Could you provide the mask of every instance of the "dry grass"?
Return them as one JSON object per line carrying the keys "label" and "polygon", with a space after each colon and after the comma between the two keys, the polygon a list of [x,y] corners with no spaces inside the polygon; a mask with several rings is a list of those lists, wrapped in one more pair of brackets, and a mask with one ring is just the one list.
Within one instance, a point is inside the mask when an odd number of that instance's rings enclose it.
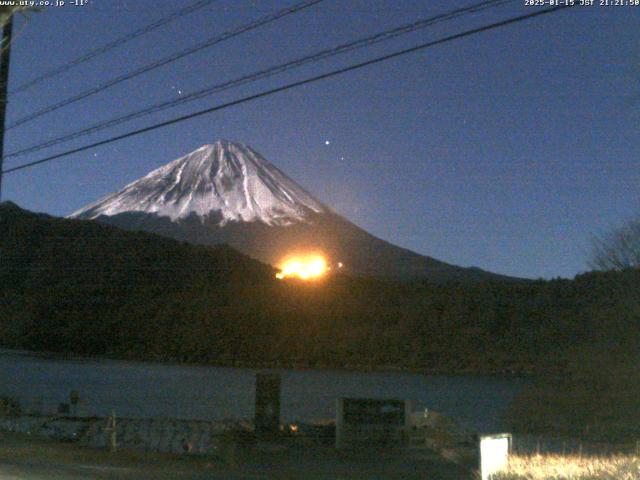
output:
{"label": "dry grass", "polygon": [[528,456],[514,455],[510,457],[508,471],[494,478],[502,480],[619,480],[640,480],[640,456],[633,455],[589,456],[545,454]]}

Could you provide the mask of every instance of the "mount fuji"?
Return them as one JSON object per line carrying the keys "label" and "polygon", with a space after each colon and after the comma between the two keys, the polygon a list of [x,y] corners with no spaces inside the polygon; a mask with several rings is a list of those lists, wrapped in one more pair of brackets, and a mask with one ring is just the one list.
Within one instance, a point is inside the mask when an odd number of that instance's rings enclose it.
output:
{"label": "mount fuji", "polygon": [[71,214],[71,218],[95,220],[129,230],[144,230],[191,243],[209,245],[226,243],[245,254],[272,265],[278,265],[284,257],[297,253],[322,252],[331,264],[343,263],[345,272],[358,275],[402,279],[421,278],[437,282],[450,281],[477,281],[490,279],[509,278],[474,268],[458,267],[393,245],[370,234],[336,213],[314,197],[250,147],[221,139],[214,144],[206,145],[155,170],[118,191]]}

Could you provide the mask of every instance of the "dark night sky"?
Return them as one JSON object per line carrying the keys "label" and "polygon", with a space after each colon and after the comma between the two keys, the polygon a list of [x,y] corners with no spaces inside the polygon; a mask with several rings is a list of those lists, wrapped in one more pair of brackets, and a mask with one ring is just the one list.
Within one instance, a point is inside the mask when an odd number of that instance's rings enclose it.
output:
{"label": "dark night sky", "polygon": [[[580,7],[450,43],[93,150],[8,175],[5,179],[5,198],[29,209],[63,216],[203,144],[224,138],[249,144],[326,204],[378,237],[448,262],[524,277],[570,277],[586,269],[590,236],[633,216],[639,211],[640,159],[640,6]],[[7,132],[6,153],[106,119],[317,50],[474,2],[329,0],[307,10],[198,53]],[[96,0],[84,7],[49,8],[15,24],[19,32],[12,48],[11,87],[165,15],[189,2],[172,0]],[[294,2],[276,1],[219,0],[212,5],[10,99],[8,123],[35,110]],[[229,100],[376,55],[533,10],[519,1],[493,11],[438,25],[382,45],[329,60],[253,85],[245,86],[20,159],[7,160],[6,167]]]}

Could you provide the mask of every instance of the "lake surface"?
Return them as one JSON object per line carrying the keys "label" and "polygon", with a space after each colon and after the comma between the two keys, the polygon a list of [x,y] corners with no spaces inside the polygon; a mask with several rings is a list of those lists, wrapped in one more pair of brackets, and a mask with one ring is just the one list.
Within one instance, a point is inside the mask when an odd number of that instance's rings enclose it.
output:
{"label": "lake surface", "polygon": [[[0,394],[18,397],[27,405],[38,403],[51,406],[68,401],[70,390],[77,390],[85,401],[87,414],[108,415],[113,410],[121,417],[166,417],[211,420],[227,418],[251,418],[253,414],[255,375],[260,370],[167,364],[163,363],[51,358],[25,353],[0,350]],[[530,380],[520,378],[474,375],[448,376],[393,372],[367,373],[326,370],[268,370],[282,374],[282,420],[286,421],[330,418],[335,416],[335,399],[341,397],[401,398],[411,400],[414,411],[427,408],[448,414],[467,426],[479,432],[503,431],[501,417],[514,397]]]}

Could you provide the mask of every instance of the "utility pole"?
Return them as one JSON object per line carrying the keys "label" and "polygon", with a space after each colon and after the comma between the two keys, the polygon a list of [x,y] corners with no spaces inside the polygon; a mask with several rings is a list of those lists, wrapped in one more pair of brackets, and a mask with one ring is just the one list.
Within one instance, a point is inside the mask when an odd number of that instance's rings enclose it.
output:
{"label": "utility pole", "polygon": [[5,123],[6,109],[8,97],[8,88],[10,57],[13,21],[13,15],[11,15],[2,30],[2,40],[0,44],[1,51],[0,58],[0,202],[2,199],[3,162],[4,158],[4,145]]}

